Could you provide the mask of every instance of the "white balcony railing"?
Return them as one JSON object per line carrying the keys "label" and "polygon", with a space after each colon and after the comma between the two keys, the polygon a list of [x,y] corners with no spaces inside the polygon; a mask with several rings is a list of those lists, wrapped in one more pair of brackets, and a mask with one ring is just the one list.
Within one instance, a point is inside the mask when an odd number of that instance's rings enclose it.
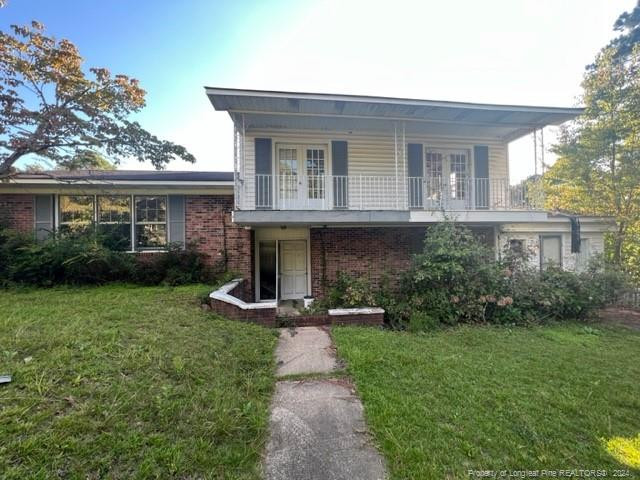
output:
{"label": "white balcony railing", "polygon": [[238,187],[242,197],[238,208],[243,210],[262,209],[289,210],[446,210],[541,210],[543,206],[542,188],[535,182],[510,186],[508,179],[499,178],[443,177],[411,177],[403,179],[392,176],[351,175],[347,176],[315,175],[256,175],[241,183]]}

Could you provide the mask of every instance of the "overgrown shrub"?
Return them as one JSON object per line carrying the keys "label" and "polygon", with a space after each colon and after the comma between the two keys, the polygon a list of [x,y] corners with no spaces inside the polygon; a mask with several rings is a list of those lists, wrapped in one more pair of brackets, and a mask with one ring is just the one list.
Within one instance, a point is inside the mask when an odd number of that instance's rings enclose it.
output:
{"label": "overgrown shrub", "polygon": [[384,284],[374,291],[366,280],[341,275],[329,291],[325,301],[328,307],[379,306],[385,309],[386,322],[392,327],[415,331],[432,329],[438,326],[464,323],[529,324],[555,320],[583,318],[595,309],[613,301],[617,292],[623,288],[625,280],[620,273],[605,266],[601,258],[594,259],[587,271],[580,273],[569,272],[553,266],[540,271],[529,259],[530,253],[505,251],[496,262],[493,252],[476,238],[462,225],[447,221],[428,228],[422,252],[413,256],[410,269],[402,275],[399,289],[390,289]]}
{"label": "overgrown shrub", "polygon": [[0,285],[21,284],[44,286],[60,284],[101,284],[117,281],[130,282],[148,285],[166,284],[171,285],[212,281],[215,274],[205,265],[201,254],[190,248],[184,249],[171,245],[166,253],[134,255],[110,248],[111,244],[105,245],[104,237],[94,232],[85,233],[73,232],[61,233],[44,241],[35,241],[33,234],[22,234],[5,229],[0,231]]}

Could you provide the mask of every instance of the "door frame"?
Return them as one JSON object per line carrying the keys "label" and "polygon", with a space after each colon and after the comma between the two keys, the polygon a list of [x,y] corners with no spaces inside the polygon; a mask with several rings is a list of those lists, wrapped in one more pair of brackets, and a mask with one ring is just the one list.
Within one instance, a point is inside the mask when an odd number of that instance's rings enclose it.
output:
{"label": "door frame", "polygon": [[305,255],[305,292],[302,297],[308,294],[307,286],[309,277],[310,276],[307,251],[308,252],[307,240],[302,240],[289,239],[285,240],[277,240],[276,245],[280,250],[277,256],[278,259],[276,273],[277,273],[278,285],[277,291],[279,295],[279,299],[285,300],[296,299],[299,297],[290,297],[284,298],[281,279],[283,274],[284,268],[280,268],[284,258],[284,256],[282,248],[286,243],[295,242],[299,243],[304,242]]}
{"label": "door frame", "polygon": [[[442,155],[442,182],[440,195],[441,195],[440,201],[445,209],[451,209],[455,210],[460,208],[451,208],[452,206],[459,207],[461,202],[464,210],[467,206],[475,206],[475,161],[473,157],[473,147],[438,146],[425,144],[423,148],[423,173],[425,182],[431,181],[427,175],[427,153],[437,153]],[[469,181],[465,195],[465,199],[461,200],[450,198],[451,190],[451,161],[450,154],[464,154],[466,157],[466,177]],[[423,197],[423,202],[426,206],[430,200]],[[423,194],[426,198],[427,188],[423,188]],[[444,195],[446,187],[446,196]]]}
{"label": "door frame", "polygon": [[[279,181],[280,176],[279,165],[279,147],[298,149],[298,175],[302,175],[306,177],[307,173],[306,164],[306,148],[312,148],[323,149],[325,161],[325,177],[331,177],[332,173],[331,167],[332,163],[330,143],[324,141],[302,140],[293,143],[290,139],[282,139],[272,138],[273,147],[272,158],[274,159],[272,169],[272,173],[275,179],[274,186],[274,197],[276,209],[280,209],[282,205]],[[304,206],[309,202],[308,193],[308,185],[298,187],[298,197],[297,202]],[[319,201],[328,208],[328,204],[329,198],[332,194],[331,185],[332,181],[325,181],[324,190],[324,199]],[[288,206],[288,209],[305,209],[299,208]],[[311,209],[318,209],[315,206]]]}
{"label": "door frame", "polygon": [[[304,240],[306,243],[306,262],[307,276],[306,295],[310,295],[312,290],[312,284],[311,280],[312,276],[311,263],[310,238],[310,228],[294,228],[263,228],[255,229],[254,242],[254,289],[256,302],[271,302],[280,300],[280,289],[279,280],[280,270],[279,245],[280,241],[293,240]],[[269,240],[276,240],[276,246],[277,257],[276,265],[276,299],[260,300],[260,271],[259,242]]]}

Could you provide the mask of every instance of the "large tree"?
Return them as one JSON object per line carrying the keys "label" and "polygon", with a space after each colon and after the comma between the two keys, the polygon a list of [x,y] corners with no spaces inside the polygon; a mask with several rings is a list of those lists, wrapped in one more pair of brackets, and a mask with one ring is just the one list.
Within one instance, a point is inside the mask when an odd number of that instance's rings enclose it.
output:
{"label": "large tree", "polygon": [[617,58],[623,58],[629,55],[632,51],[634,46],[640,43],[640,0],[639,0],[635,8],[630,12],[625,12],[619,16],[614,25],[614,30],[622,33],[618,37],[611,41],[610,45],[614,50]]}
{"label": "large tree", "polygon": [[[548,208],[575,213],[614,216],[616,225],[611,244],[611,259],[617,263],[629,263],[625,255],[629,250],[630,232],[636,231],[640,221],[640,46],[635,38],[637,31],[629,26],[624,33],[599,52],[594,63],[587,68],[582,85],[585,111],[575,122],[562,130],[558,144],[553,149],[559,156],[558,160],[545,176]],[[615,25],[630,25],[628,18],[638,12],[637,7],[632,14],[623,14]]]}
{"label": "large tree", "polygon": [[102,155],[117,162],[126,157],[151,162],[155,168],[163,168],[171,159],[178,158],[191,162],[196,160],[184,147],[160,139],[148,132],[138,123],[128,119],[131,114],[140,111],[145,105],[145,92],[140,86],[137,80],[124,75],[113,75],[105,68],[83,69],[83,59],[75,45],[66,39],[58,40],[45,34],[43,25],[34,21],[30,26],[11,26],[11,33],[0,32],[0,177],[9,175],[16,161],[30,155],[40,156],[63,166],[71,163],[79,157],[95,154]]}

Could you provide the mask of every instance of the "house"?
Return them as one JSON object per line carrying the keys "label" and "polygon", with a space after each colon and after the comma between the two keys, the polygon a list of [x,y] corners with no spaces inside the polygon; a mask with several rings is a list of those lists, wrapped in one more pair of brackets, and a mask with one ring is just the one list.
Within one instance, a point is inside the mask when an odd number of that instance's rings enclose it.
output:
{"label": "house", "polygon": [[0,220],[22,231],[34,230],[40,237],[73,224],[94,224],[119,231],[125,249],[142,255],[160,251],[170,243],[190,244],[205,254],[208,262],[239,273],[245,280],[245,297],[255,303],[322,295],[340,271],[369,278],[372,283],[393,282],[409,264],[411,254],[420,250],[425,228],[448,217],[466,225],[499,255],[504,247],[532,250],[536,264],[557,263],[568,269],[582,269],[590,256],[603,251],[603,235],[610,226],[607,218],[575,217],[544,211],[540,189],[534,181],[512,186],[509,175],[508,143],[545,126],[558,125],[577,116],[582,109],[495,105],[364,96],[205,88],[214,109],[228,112],[234,127],[234,172],[195,172],[87,171],[20,174],[0,185]]}

